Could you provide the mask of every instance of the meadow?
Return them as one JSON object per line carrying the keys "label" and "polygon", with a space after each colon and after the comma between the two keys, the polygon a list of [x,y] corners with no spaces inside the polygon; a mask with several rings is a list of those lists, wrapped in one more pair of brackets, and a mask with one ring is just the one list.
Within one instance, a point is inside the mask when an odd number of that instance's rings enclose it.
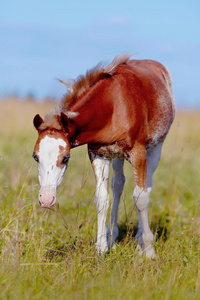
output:
{"label": "meadow", "polygon": [[[98,256],[95,251],[96,227],[97,216],[94,202],[95,182],[85,146],[72,150],[69,166],[58,192],[58,203],[54,208],[49,210],[39,207],[37,198],[39,189],[37,165],[31,157],[37,134],[32,124],[32,120],[35,114],[40,113],[42,117],[58,104],[52,101],[38,102],[31,100],[4,99],[0,103],[0,299],[129,299],[200,299],[200,141],[200,110],[178,110],[175,120],[164,144],[160,163],[153,177],[154,184],[149,209],[149,217],[151,229],[155,234],[155,246],[157,258],[151,261],[139,256],[135,250],[134,235],[136,231],[138,215],[132,196],[134,185],[132,168],[128,162],[125,163],[126,182],[119,209],[118,222],[120,230],[120,235],[115,249],[103,256]],[[110,197],[112,204],[112,193],[109,189]]]}

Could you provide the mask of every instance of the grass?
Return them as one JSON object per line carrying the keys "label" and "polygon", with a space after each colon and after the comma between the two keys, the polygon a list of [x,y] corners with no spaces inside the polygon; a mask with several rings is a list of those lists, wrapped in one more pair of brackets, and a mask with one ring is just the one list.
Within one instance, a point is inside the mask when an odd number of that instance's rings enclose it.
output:
{"label": "grass", "polygon": [[94,202],[95,183],[92,169],[86,154],[86,148],[82,147],[72,151],[72,158],[63,182],[58,191],[59,204],[52,211],[40,208],[37,201],[39,187],[37,178],[38,174],[36,165],[31,156],[37,134],[32,125],[32,119],[37,112],[43,115],[51,110],[55,103],[49,102],[37,103],[33,101],[20,101],[9,99],[0,102],[0,262],[0,299],[186,299],[200,299],[200,262],[199,258],[200,242],[199,236],[200,232],[200,174],[199,170],[200,162],[200,127],[198,126],[200,115],[200,111],[178,111],[174,122],[163,148],[161,160],[154,176],[154,183],[149,210],[149,218],[152,230],[156,235],[155,245],[157,256],[156,261],[147,261],[136,254],[134,236],[137,224],[137,212],[132,197],[134,185],[132,167],[125,162],[125,173],[126,177],[125,190],[120,204],[118,222],[120,230],[120,235],[116,249],[100,258],[95,252],[96,224],[97,217]]}

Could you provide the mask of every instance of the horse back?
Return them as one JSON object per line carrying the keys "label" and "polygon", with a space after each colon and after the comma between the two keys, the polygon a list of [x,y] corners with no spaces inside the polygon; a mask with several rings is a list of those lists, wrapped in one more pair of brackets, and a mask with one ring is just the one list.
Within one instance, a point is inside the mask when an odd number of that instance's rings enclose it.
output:
{"label": "horse back", "polygon": [[137,139],[136,134],[147,146],[155,145],[165,138],[174,119],[174,104],[171,79],[169,72],[163,65],[158,62],[151,60],[129,60],[126,64],[120,65],[116,70],[119,75],[118,81],[119,79],[118,89],[121,88],[121,97],[116,97],[116,105],[119,109],[116,120],[119,125],[119,117],[121,113],[121,120],[123,128],[127,128],[131,134],[130,135],[134,140]]}

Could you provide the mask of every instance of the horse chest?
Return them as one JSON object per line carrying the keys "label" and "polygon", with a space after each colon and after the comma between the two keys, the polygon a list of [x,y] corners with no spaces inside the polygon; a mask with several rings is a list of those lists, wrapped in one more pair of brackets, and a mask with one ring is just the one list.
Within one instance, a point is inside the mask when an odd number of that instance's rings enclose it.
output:
{"label": "horse chest", "polygon": [[92,150],[92,154],[96,156],[97,155],[101,157],[104,157],[108,159],[119,158],[123,159],[126,158],[126,152],[125,147],[126,149],[126,144],[123,142],[117,142],[111,145],[89,145],[89,149]]}

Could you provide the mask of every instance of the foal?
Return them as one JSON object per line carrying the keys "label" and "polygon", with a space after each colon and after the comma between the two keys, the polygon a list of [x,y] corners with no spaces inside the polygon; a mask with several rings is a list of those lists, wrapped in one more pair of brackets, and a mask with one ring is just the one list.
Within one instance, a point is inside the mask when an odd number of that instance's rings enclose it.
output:
{"label": "foal", "polygon": [[[150,60],[129,60],[131,55],[122,55],[117,57],[107,66],[99,65],[74,81],[70,82],[61,81],[68,86],[68,92],[62,99],[59,112],[44,116],[44,120],[37,114],[34,119],[34,125],[39,135],[34,149],[33,156],[38,163],[40,187],[39,202],[42,207],[50,208],[56,201],[56,191],[61,182],[68,165],[68,161],[70,157],[70,149],[88,143],[88,151],[96,179],[96,188],[95,199],[98,217],[97,236],[96,248],[99,253],[104,253],[115,244],[118,234],[117,217],[119,201],[123,190],[125,179],[123,172],[124,158],[132,164],[135,181],[133,196],[139,215],[138,230],[136,236],[138,250],[149,258],[153,258],[155,254],[153,244],[153,235],[148,224],[148,214],[149,198],[152,187],[152,176],[159,162],[163,142],[174,119],[174,106],[171,79],[167,69],[158,62]],[[108,185],[109,171],[109,166],[112,159],[112,164],[114,172],[111,182],[114,200],[112,211],[110,228],[106,229],[106,218],[109,205]]]}

